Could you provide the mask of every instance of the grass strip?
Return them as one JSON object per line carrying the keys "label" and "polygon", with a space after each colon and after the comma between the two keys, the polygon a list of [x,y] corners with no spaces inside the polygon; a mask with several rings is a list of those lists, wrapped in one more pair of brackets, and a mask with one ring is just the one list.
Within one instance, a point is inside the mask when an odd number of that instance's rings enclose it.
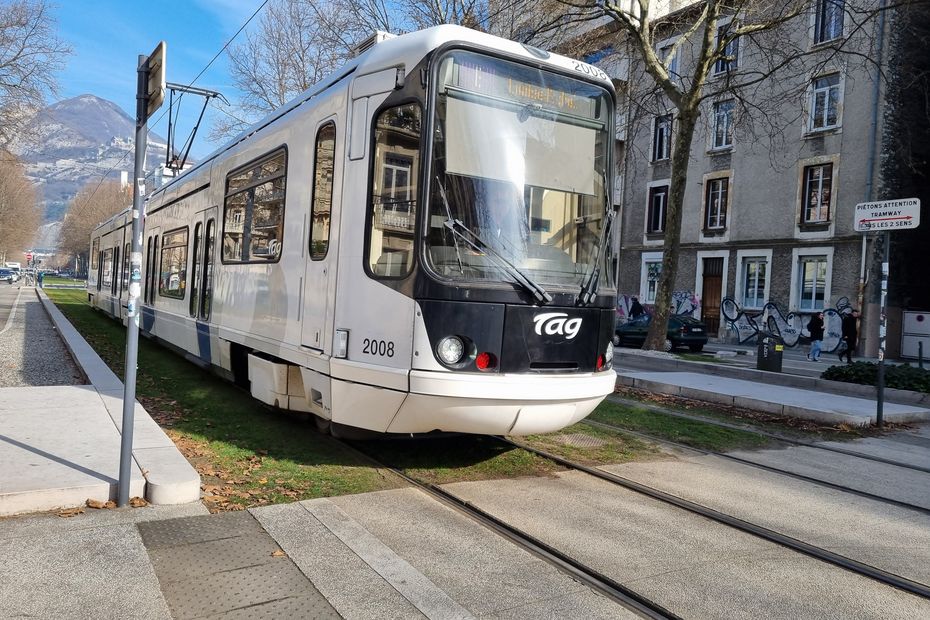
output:
{"label": "grass strip", "polygon": [[[274,503],[395,488],[403,484],[396,477],[374,467],[354,452],[316,431],[311,424],[271,411],[234,386],[197,367],[174,353],[144,338],[140,338],[138,363],[137,398],[157,422],[161,425],[202,477],[205,503],[212,510],[233,510]],[[69,320],[118,376],[124,375],[125,328],[87,305],[85,291],[60,289],[46,291]]]}
{"label": "grass strip", "polygon": [[644,433],[697,448],[721,452],[732,450],[764,448],[774,444],[773,440],[748,431],[735,430],[693,420],[678,418],[644,407],[621,404],[605,401],[591,414],[591,419],[614,426]]}

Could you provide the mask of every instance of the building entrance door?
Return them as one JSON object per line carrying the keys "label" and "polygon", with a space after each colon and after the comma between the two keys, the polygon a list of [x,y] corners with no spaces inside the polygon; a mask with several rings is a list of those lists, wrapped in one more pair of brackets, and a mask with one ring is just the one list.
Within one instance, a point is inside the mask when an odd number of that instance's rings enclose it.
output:
{"label": "building entrance door", "polygon": [[703,279],[701,309],[701,320],[705,323],[708,335],[714,336],[718,335],[720,324],[720,310],[722,299],[722,286],[724,261],[722,257],[715,258],[703,258]]}

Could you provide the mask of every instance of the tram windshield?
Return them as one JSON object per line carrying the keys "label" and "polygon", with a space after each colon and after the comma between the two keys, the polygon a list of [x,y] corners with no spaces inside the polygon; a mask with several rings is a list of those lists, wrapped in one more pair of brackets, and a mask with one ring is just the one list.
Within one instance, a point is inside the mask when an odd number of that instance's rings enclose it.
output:
{"label": "tram windshield", "polygon": [[[429,223],[427,257],[434,272],[447,280],[479,282],[516,282],[541,299],[547,296],[543,287],[560,289],[591,286],[596,262],[608,260],[602,228],[606,225],[609,200],[606,194],[611,99],[605,90],[593,84],[460,49],[444,56],[439,64],[430,177]],[[610,270],[602,268],[602,284]]]}

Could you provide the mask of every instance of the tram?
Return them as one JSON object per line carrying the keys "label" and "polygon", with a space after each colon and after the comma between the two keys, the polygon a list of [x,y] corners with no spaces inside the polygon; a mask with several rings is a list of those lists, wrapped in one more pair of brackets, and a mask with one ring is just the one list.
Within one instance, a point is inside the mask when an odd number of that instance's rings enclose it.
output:
{"label": "tram", "polygon": [[[280,408],[312,413],[325,428],[411,434],[436,431],[521,435],[558,430],[585,417],[614,387],[612,338],[616,291],[608,267],[615,95],[608,76],[591,65],[461,27],[441,26],[396,37],[382,33],[347,65],[146,198],[140,330],[247,388],[256,399]],[[91,235],[90,304],[126,322],[130,221],[128,210],[99,225]]]}

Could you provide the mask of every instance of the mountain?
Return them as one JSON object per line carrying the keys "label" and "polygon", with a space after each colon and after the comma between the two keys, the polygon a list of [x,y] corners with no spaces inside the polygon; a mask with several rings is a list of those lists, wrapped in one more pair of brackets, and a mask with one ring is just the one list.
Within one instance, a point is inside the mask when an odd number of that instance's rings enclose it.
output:
{"label": "mountain", "polygon": [[[68,203],[86,183],[100,181],[105,175],[107,179],[119,181],[124,171],[128,180],[133,172],[135,121],[113,102],[88,94],[56,103],[38,112],[22,133],[24,137],[13,144],[11,150],[23,161],[28,176],[40,190],[45,211],[45,221],[54,221],[62,219]],[[166,140],[150,131],[148,140],[146,164],[149,169],[166,159]]]}

